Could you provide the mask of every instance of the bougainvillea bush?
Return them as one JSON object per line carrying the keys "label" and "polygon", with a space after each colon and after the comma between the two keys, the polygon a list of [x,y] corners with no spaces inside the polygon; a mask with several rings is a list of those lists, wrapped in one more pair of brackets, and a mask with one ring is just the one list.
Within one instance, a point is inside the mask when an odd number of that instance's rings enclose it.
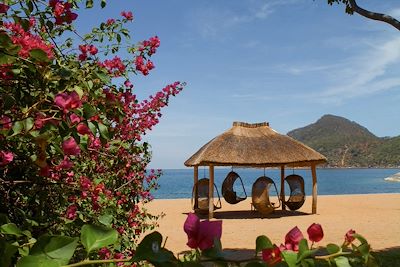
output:
{"label": "bougainvillea bush", "polygon": [[141,137],[159,122],[161,109],[167,105],[170,98],[180,92],[184,84],[177,82],[168,85],[147,99],[141,100],[136,97],[135,75],[147,75],[155,66],[150,59],[156,52],[161,42],[157,36],[151,36],[145,41],[131,42],[128,26],[135,20],[132,11],[122,11],[118,17],[107,19],[87,33],[77,32],[75,22],[89,23],[79,16],[79,9],[96,7],[106,9],[106,1],[80,0],[5,0],[0,3],[0,197],[0,213],[7,214],[9,220],[22,229],[28,229],[34,238],[44,233],[76,236],[83,225],[88,223],[112,227],[119,232],[119,240],[113,251],[102,250],[97,257],[118,257],[129,254],[139,235],[155,225],[157,217],[147,213],[143,204],[153,199],[149,191],[156,188],[160,171],[146,170],[151,157],[149,146]]}

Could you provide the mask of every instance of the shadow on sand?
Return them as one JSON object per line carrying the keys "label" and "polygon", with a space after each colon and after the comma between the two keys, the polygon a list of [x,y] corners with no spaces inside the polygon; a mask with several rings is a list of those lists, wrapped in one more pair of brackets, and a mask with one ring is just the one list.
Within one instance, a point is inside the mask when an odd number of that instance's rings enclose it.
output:
{"label": "shadow on sand", "polygon": [[385,266],[389,267],[400,266],[400,246],[395,246],[397,247],[393,247],[385,249],[372,252],[372,254],[378,261],[380,266],[387,267]]}
{"label": "shadow on sand", "polygon": [[[297,211],[277,210],[267,215],[262,216],[259,212],[255,211],[248,210],[245,210],[241,211],[218,211],[214,212],[214,218],[217,219],[261,219],[275,219],[283,217],[300,216],[304,216],[311,215],[310,213],[306,213]],[[205,214],[197,214],[199,213],[195,214],[201,219],[207,219],[209,215]],[[185,213],[183,214],[187,214],[189,213]]]}

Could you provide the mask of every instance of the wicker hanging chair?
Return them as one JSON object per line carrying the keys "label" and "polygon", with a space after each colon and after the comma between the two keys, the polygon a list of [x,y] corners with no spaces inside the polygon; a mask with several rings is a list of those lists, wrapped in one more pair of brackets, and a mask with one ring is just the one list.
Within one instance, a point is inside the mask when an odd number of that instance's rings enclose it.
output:
{"label": "wicker hanging chair", "polygon": [[274,182],[271,178],[264,176],[260,176],[254,183],[252,187],[252,204],[255,209],[263,215],[266,215],[270,213],[276,209],[280,207],[280,200],[277,205],[274,203],[270,202],[270,188],[273,184],[274,189],[275,187],[276,194],[279,201],[279,198],[278,191]]}
{"label": "wicker hanging chair", "polygon": [[[232,204],[236,204],[246,199],[247,197],[243,182],[241,178],[236,172],[232,171],[228,173],[228,174],[224,180],[222,186],[222,195],[227,203]],[[236,192],[234,190],[234,183],[238,180],[239,180],[242,186],[244,194],[244,197],[238,196]]]}
{"label": "wicker hanging chair", "polygon": [[292,211],[297,210],[304,204],[306,195],[305,194],[304,184],[304,180],[301,176],[293,174],[286,177],[285,180],[289,185],[290,189],[290,195],[289,199],[285,201],[285,205]]}
{"label": "wicker hanging chair", "polygon": [[[207,178],[201,178],[194,186],[192,192],[192,206],[193,210],[197,213],[203,214],[207,214],[209,211],[209,179]],[[222,207],[221,203],[220,194],[214,182],[214,187],[216,191],[218,198],[217,202],[214,205],[214,210],[220,209]],[[197,194],[198,198],[196,200],[196,188],[197,190]]]}

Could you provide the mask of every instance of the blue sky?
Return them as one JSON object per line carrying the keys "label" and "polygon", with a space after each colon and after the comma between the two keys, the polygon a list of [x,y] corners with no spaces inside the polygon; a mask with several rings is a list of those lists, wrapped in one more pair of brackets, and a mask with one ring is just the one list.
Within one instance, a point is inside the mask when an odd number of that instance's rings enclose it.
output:
{"label": "blue sky", "polygon": [[[160,123],[146,138],[152,146],[153,155],[152,168],[183,168],[183,162],[209,140],[231,127],[233,121],[259,122],[268,121],[271,127],[281,133],[313,123],[324,114],[332,114],[342,116],[359,123],[378,136],[400,136],[400,75],[400,32],[387,24],[368,20],[356,14],[351,16],[344,13],[344,5],[329,6],[326,0],[236,0],[226,1],[200,0],[196,1],[170,0],[125,1],[110,2],[107,11],[92,17],[91,22],[117,16],[121,10],[131,10],[136,18],[130,27],[133,34],[133,39],[138,41],[158,34],[161,40],[161,46],[153,59],[156,67],[146,78],[134,77],[133,81],[141,97],[148,96],[167,84],[178,80],[188,82],[182,93],[172,100],[166,109]],[[371,0],[359,0],[359,5],[372,10],[387,13],[400,19],[400,2],[396,0],[377,1]]]}

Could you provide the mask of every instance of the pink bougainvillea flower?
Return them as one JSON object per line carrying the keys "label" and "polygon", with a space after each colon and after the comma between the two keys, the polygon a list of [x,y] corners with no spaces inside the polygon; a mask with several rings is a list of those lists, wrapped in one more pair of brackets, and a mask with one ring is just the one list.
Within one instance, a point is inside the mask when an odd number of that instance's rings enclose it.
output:
{"label": "pink bougainvillea flower", "polygon": [[2,115],[0,118],[0,129],[11,129],[12,127],[12,123],[10,117],[6,116],[7,115]]}
{"label": "pink bougainvillea flower", "polygon": [[74,220],[77,216],[77,207],[76,205],[72,205],[68,207],[66,213],[66,218],[70,220]]}
{"label": "pink bougainvillea flower", "polygon": [[87,125],[83,123],[79,123],[77,127],[77,132],[82,135],[87,135],[85,134],[90,135],[92,133]]}
{"label": "pink bougainvillea flower", "polygon": [[133,20],[133,15],[131,11],[122,11],[121,14],[121,16],[125,17],[127,20]]}
{"label": "pink bougainvillea flower", "polygon": [[8,164],[13,161],[14,157],[13,153],[9,151],[0,151],[0,166],[4,166]]}
{"label": "pink bougainvillea flower", "polygon": [[70,94],[64,93],[60,93],[56,95],[54,101],[55,105],[62,109],[65,112],[63,113],[68,113],[69,110],[79,108],[82,104],[81,99],[80,101],[79,95],[75,92],[77,91],[74,91]]}
{"label": "pink bougainvillea flower", "polygon": [[5,4],[1,3],[0,4],[0,13],[7,13],[7,12],[9,8],[9,6]]}
{"label": "pink bougainvillea flower", "polygon": [[110,18],[112,19],[107,19],[106,24],[109,26],[113,25],[115,23],[115,19],[114,19]]}
{"label": "pink bougainvillea flower", "polygon": [[70,116],[71,123],[75,124],[80,122],[81,120],[80,116],[79,116],[74,113],[73,112]]}
{"label": "pink bougainvillea flower", "polygon": [[355,238],[354,237],[353,235],[356,233],[353,229],[350,229],[345,235],[345,241],[349,243],[353,242]]}
{"label": "pink bougainvillea flower", "polygon": [[58,166],[58,168],[67,170],[68,169],[72,168],[73,166],[73,162],[71,162],[69,158],[65,156],[64,158]]}
{"label": "pink bougainvillea flower", "polygon": [[299,243],[304,237],[302,233],[297,226],[296,226],[287,233],[285,237],[285,245],[282,245],[280,246],[281,250],[287,250],[298,251],[298,245]]}
{"label": "pink bougainvillea flower", "polygon": [[191,248],[198,248],[204,250],[213,247],[214,239],[220,239],[222,234],[222,221],[210,221],[206,220],[202,221],[193,213],[189,213],[187,218],[184,224],[184,230],[188,237],[188,241],[187,245]]}
{"label": "pink bougainvillea flower", "polygon": [[280,249],[275,245],[273,246],[275,247],[268,249],[263,249],[262,252],[262,257],[264,261],[269,265],[267,266],[273,266],[278,263],[282,261],[282,258]]}
{"label": "pink bougainvillea flower", "polygon": [[307,230],[308,236],[309,236],[309,240],[313,242],[318,242],[322,239],[324,235],[322,227],[320,224],[313,223],[312,226],[311,224]]}
{"label": "pink bougainvillea flower", "polygon": [[90,45],[89,48],[89,53],[92,55],[96,55],[98,52],[98,50],[96,46],[92,45]]}
{"label": "pink bougainvillea flower", "polygon": [[81,151],[78,145],[73,137],[71,137],[69,138],[63,142],[62,147],[63,151],[65,155],[79,155]]}

